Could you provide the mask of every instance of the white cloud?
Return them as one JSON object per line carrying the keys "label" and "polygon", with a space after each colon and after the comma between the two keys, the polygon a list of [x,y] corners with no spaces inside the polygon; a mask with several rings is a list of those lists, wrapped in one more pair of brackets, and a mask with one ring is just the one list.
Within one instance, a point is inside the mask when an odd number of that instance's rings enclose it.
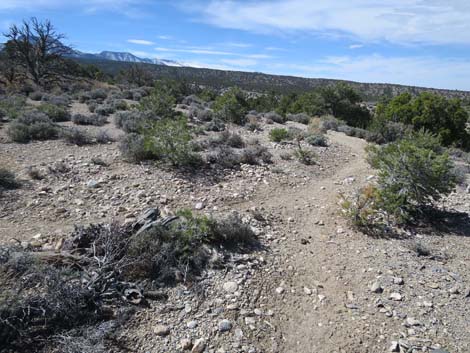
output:
{"label": "white cloud", "polygon": [[226,43],[220,43],[223,45],[231,47],[240,48],[247,48],[252,47],[252,44],[247,43],[235,42],[230,42]]}
{"label": "white cloud", "polygon": [[172,36],[166,35],[160,35],[156,37],[162,40],[172,40],[173,38]]}
{"label": "white cloud", "polygon": [[457,43],[470,44],[470,2],[465,0],[340,0],[336,1],[326,0],[285,0],[239,1],[213,0],[206,4],[191,9],[200,12],[203,21],[219,27],[269,33],[296,32],[311,32],[324,35],[345,36],[358,39],[362,42],[385,40],[396,43],[421,43],[440,44]]}
{"label": "white cloud", "polygon": [[226,51],[216,50],[210,47],[194,47],[190,46],[185,48],[179,48],[157,47],[155,49],[156,51],[172,53],[185,53],[203,55],[228,56],[234,56],[252,59],[267,59],[273,57],[265,54],[246,54],[234,52]]}
{"label": "white cloud", "polygon": [[104,10],[122,13],[129,16],[141,15],[142,13],[136,8],[147,0],[78,0],[74,1],[62,0],[0,0],[0,11],[5,10],[21,10],[34,11],[44,9],[50,9],[77,8],[86,13],[93,13]]}
{"label": "white cloud", "polygon": [[429,87],[466,90],[470,89],[470,60],[460,59],[446,59],[431,57],[386,57],[379,55],[368,55],[370,56],[352,57],[347,56],[333,57],[327,57],[309,64],[274,64],[267,69],[273,73],[281,71],[286,74],[291,74],[309,77],[320,77],[342,79],[363,82],[392,83]]}
{"label": "white cloud", "polygon": [[363,48],[365,46],[362,44],[353,44],[349,46],[349,49],[353,49],[351,50]]}
{"label": "white cloud", "polygon": [[148,46],[150,45],[154,45],[155,43],[151,41],[139,39],[128,39],[127,42],[140,45],[144,45]]}

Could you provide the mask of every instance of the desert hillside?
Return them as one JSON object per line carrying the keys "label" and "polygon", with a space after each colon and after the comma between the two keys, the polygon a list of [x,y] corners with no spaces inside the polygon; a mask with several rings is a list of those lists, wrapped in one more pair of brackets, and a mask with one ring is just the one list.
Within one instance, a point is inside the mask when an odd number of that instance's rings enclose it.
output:
{"label": "desert hillside", "polygon": [[111,74],[92,66],[81,65],[66,56],[71,50],[59,41],[50,22],[34,19],[10,30],[7,44],[0,52],[0,352],[77,353],[133,352],[250,353],[365,353],[392,352],[467,353],[470,346],[470,111],[467,100],[437,90],[374,90],[380,97],[373,103],[356,85],[343,82],[320,82],[294,93],[284,79],[262,75],[263,84],[250,87],[232,81],[195,84],[184,77],[156,78],[138,63]]}

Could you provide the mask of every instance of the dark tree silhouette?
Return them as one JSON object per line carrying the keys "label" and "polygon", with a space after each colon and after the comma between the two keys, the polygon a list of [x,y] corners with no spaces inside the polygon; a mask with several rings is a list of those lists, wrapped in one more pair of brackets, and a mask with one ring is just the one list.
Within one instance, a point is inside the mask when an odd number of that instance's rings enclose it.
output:
{"label": "dark tree silhouette", "polygon": [[28,21],[24,20],[21,26],[12,25],[7,33],[3,34],[7,39],[6,47],[9,58],[25,71],[35,84],[42,86],[67,76],[68,61],[63,57],[72,52],[72,49],[61,42],[65,35],[57,33],[54,27],[48,19],[43,22],[39,21],[35,18],[32,18]]}

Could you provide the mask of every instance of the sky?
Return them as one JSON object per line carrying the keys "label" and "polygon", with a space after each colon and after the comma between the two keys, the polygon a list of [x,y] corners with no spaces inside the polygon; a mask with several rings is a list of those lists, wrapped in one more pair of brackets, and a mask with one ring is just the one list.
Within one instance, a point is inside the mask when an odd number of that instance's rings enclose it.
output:
{"label": "sky", "polygon": [[202,1],[174,0],[170,1],[132,0],[0,0],[0,31],[5,34],[10,25],[32,17],[51,20],[59,32],[66,35],[66,43],[78,50],[86,52],[115,51],[129,52],[141,57],[175,60],[190,66],[319,78],[330,78],[369,82],[379,82],[452,89],[470,90],[470,0],[248,0],[216,0]]}

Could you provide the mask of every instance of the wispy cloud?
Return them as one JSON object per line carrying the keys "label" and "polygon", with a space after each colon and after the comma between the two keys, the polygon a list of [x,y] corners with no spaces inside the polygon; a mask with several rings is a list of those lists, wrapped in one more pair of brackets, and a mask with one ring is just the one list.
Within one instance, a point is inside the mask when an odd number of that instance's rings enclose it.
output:
{"label": "wispy cloud", "polygon": [[172,40],[173,38],[172,36],[166,35],[161,35],[157,36],[158,39],[165,40]]}
{"label": "wispy cloud", "polygon": [[253,45],[248,43],[234,42],[229,42],[225,43],[220,43],[223,45],[231,47],[240,48],[248,48],[253,46]]}
{"label": "wispy cloud", "polygon": [[349,45],[349,49],[353,49],[351,50],[363,48],[365,46],[362,44],[351,44],[353,45]]}
{"label": "wispy cloud", "polygon": [[308,64],[277,63],[267,66],[267,70],[274,73],[281,71],[286,74],[291,74],[308,77],[320,77],[342,79],[365,82],[394,83],[419,86],[456,89],[468,89],[468,82],[470,82],[470,60],[454,58],[448,59],[432,57],[386,57],[378,54],[358,57],[344,56],[338,56],[326,57]]}
{"label": "wispy cloud", "polygon": [[470,44],[470,2],[462,0],[383,0],[379,1],[361,0],[338,1],[322,0],[283,0],[241,1],[213,0],[209,2],[193,8],[199,15],[200,20],[218,27],[265,33],[278,33],[309,32],[323,35],[344,36],[359,39],[364,42],[385,40],[396,43],[417,43],[440,44],[459,43]]}
{"label": "wispy cloud", "polygon": [[150,46],[150,45],[154,45],[155,43],[151,41],[140,39],[128,39],[127,42],[134,44]]}
{"label": "wispy cloud", "polygon": [[226,51],[214,49],[211,47],[199,47],[189,46],[185,48],[156,47],[155,50],[160,52],[175,53],[183,53],[203,55],[218,56],[233,56],[246,58],[253,59],[268,59],[273,57],[266,54],[262,54],[254,53],[256,54],[244,53],[240,53],[232,51]]}
{"label": "wispy cloud", "polygon": [[29,12],[45,9],[78,9],[82,12],[92,14],[101,11],[107,11],[116,12],[133,17],[144,14],[140,11],[140,6],[147,1],[145,0],[79,0],[72,2],[73,1],[57,0],[0,0],[0,11],[7,10],[20,10],[31,11]]}

